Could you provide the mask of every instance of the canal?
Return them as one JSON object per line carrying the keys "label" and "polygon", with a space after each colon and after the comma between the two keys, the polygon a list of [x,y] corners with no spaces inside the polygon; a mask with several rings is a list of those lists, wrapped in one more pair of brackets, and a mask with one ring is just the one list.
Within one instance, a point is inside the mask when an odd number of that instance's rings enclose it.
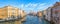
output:
{"label": "canal", "polygon": [[49,22],[40,17],[36,16],[31,16],[27,15],[26,17],[26,21],[22,23],[25,24],[51,24]]}
{"label": "canal", "polygon": [[27,15],[26,17],[26,21],[25,21],[21,23],[21,21],[15,21],[5,22],[1,22],[0,24],[50,24],[50,23],[42,18],[42,19],[39,17],[35,16],[31,16]]}

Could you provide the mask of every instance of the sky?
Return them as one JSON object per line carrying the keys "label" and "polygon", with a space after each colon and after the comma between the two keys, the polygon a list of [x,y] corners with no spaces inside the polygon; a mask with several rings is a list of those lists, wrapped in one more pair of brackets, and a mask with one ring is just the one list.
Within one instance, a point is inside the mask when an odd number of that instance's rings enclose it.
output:
{"label": "sky", "polygon": [[21,9],[27,12],[31,11],[31,10],[35,11],[35,12],[44,10],[51,6],[57,2],[59,2],[59,0],[0,0],[0,7],[2,7],[10,5]]}

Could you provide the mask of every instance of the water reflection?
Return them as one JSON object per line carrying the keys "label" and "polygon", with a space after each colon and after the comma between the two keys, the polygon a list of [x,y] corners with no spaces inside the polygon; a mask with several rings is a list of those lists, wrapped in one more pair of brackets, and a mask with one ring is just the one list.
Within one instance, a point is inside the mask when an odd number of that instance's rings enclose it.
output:
{"label": "water reflection", "polygon": [[45,20],[40,18],[36,16],[29,16],[29,14],[26,18],[26,22],[22,23],[25,24],[51,24],[49,22],[45,21]]}
{"label": "water reflection", "polygon": [[[38,21],[38,17],[34,16],[29,16],[29,14],[26,18],[26,22],[22,23],[25,24],[38,24],[39,22]],[[36,18],[37,18],[37,19],[36,20]]]}

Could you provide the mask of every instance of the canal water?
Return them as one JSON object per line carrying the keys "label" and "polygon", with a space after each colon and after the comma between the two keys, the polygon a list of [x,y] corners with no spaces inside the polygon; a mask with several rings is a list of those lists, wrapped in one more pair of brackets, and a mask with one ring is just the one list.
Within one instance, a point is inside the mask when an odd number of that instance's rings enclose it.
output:
{"label": "canal water", "polygon": [[40,17],[36,16],[28,16],[30,15],[26,16],[26,21],[22,24],[51,24],[49,22]]}
{"label": "canal water", "polygon": [[25,21],[21,23],[21,21],[16,21],[4,22],[0,22],[0,24],[51,24],[47,21],[45,21],[42,17],[42,19],[39,17],[35,16],[31,16],[27,15],[26,17],[26,21]]}

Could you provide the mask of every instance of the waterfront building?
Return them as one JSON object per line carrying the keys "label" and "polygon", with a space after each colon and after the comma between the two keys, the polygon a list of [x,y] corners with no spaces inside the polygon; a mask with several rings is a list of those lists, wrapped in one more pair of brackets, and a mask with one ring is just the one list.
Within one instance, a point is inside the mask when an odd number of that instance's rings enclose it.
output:
{"label": "waterfront building", "polygon": [[37,16],[42,17],[43,15],[42,11],[38,11],[37,14]]}
{"label": "waterfront building", "polygon": [[8,17],[12,17],[13,16],[17,17],[18,15],[18,11],[19,9],[15,7],[11,6],[6,6],[7,9],[8,7]]}
{"label": "waterfront building", "polygon": [[43,10],[43,15],[47,16],[46,15],[46,10]]}
{"label": "waterfront building", "polygon": [[8,9],[6,8],[0,8],[0,19],[7,18],[8,16]]}
{"label": "waterfront building", "polygon": [[0,19],[5,19],[9,17],[14,17],[18,16],[18,11],[19,9],[15,7],[10,6],[6,6],[1,8],[0,9]]}
{"label": "waterfront building", "polygon": [[47,7],[49,8],[44,11],[43,10],[43,14],[46,20],[50,21],[52,24],[54,23],[55,24],[60,24],[60,2],[56,2],[53,6],[49,7]]}
{"label": "waterfront building", "polygon": [[47,9],[46,10],[45,19],[54,23],[55,24],[60,24],[60,2],[56,2],[55,4]]}
{"label": "waterfront building", "polygon": [[60,2],[56,2],[52,8],[52,18],[54,23],[56,24],[60,24]]}
{"label": "waterfront building", "polygon": [[51,21],[51,8],[50,6],[47,10],[46,8],[46,13],[45,18],[46,20]]}
{"label": "waterfront building", "polygon": [[19,13],[21,17],[25,17],[26,15],[27,14],[23,11],[25,10],[19,10]]}
{"label": "waterfront building", "polygon": [[27,14],[22,10],[21,9],[8,5],[10,6],[7,6],[0,8],[0,19],[5,19],[12,18],[16,18],[25,16]]}
{"label": "waterfront building", "polygon": [[46,20],[47,11],[45,10],[43,10],[43,16]]}
{"label": "waterfront building", "polygon": [[25,11],[20,9],[19,12],[20,13],[18,13],[21,18],[20,22],[21,21],[22,22],[26,20],[26,12]]}
{"label": "waterfront building", "polygon": [[36,12],[35,12],[31,10],[28,14],[29,15],[36,16]]}

